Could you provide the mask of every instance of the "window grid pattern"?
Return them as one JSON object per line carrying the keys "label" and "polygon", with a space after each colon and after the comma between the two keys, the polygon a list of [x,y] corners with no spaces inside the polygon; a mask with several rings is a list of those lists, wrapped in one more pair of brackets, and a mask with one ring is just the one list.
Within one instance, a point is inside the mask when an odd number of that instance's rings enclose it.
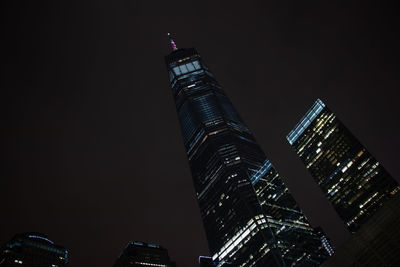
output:
{"label": "window grid pattern", "polygon": [[380,206],[399,190],[399,185],[387,172],[382,166],[349,131],[327,107],[324,107],[302,131],[292,146],[305,165],[308,170],[327,198],[332,204],[338,214],[348,227],[351,232],[355,232],[377,211]]}
{"label": "window grid pattern", "polygon": [[182,105],[182,106],[179,112],[179,116],[181,124],[182,133],[185,145],[190,141],[196,131],[200,126],[200,124],[197,120],[188,102],[187,102]]}
{"label": "window grid pattern", "polygon": [[212,94],[207,94],[207,95],[199,97],[193,99],[193,105],[201,121],[205,124],[208,122],[216,120],[222,117],[221,114],[220,110],[218,108],[218,104],[214,95]]}

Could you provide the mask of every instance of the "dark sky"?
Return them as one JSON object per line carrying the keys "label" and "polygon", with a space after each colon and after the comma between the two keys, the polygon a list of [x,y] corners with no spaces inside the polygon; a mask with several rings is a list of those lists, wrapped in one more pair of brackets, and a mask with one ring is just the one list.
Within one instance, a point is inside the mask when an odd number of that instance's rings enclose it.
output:
{"label": "dark sky", "polygon": [[208,251],[165,67],[164,56],[170,52],[166,32],[173,32],[178,47],[196,47],[279,172],[314,226],[321,225],[337,246],[349,236],[335,213],[284,138],[318,97],[322,99],[396,179],[400,178],[399,152],[399,50],[398,13],[395,8],[381,2],[370,5],[363,1],[341,4],[336,1],[201,1],[133,1],[50,1],[46,4],[35,1],[25,4],[20,1],[1,1],[1,143],[2,163],[0,183],[1,222],[0,243],[4,243],[16,233],[30,231],[42,232],[70,250],[70,266],[111,266],[129,239],[162,244],[180,267],[194,266],[198,255],[207,255]]}

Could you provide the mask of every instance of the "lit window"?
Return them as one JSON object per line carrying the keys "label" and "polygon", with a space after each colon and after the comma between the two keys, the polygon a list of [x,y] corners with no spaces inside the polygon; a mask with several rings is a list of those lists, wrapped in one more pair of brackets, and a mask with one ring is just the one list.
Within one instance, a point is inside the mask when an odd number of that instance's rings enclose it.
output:
{"label": "lit window", "polygon": [[199,62],[198,61],[194,61],[192,62],[196,70],[200,69],[201,68]]}
{"label": "lit window", "polygon": [[195,69],[192,63],[187,63],[186,66],[189,72],[196,70]]}
{"label": "lit window", "polygon": [[180,75],[181,74],[181,70],[180,72],[179,67],[174,67],[173,70],[175,74],[176,75]]}
{"label": "lit window", "polygon": [[187,65],[180,65],[179,67],[183,75],[184,74],[188,72],[188,70],[186,66]]}

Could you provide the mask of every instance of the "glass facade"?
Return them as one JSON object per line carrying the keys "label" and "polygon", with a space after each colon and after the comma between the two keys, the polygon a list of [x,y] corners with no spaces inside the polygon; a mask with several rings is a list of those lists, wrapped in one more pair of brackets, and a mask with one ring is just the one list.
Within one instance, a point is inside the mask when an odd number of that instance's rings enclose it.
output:
{"label": "glass facade", "polygon": [[251,132],[243,122],[221,87],[195,49],[177,49],[166,57],[167,68],[189,163],[206,234],[213,261],[223,263],[229,262],[234,266],[291,266],[298,265],[317,266],[327,257],[317,234],[311,226],[284,184],[279,175],[256,142]]}
{"label": "glass facade", "polygon": [[170,260],[167,249],[166,249],[159,245],[146,243],[138,241],[130,241],[126,246],[122,252],[113,266],[116,267],[152,266],[161,267],[176,267],[176,264]]}
{"label": "glass facade", "polygon": [[398,192],[400,186],[387,172],[383,167],[349,131],[327,107],[319,98],[307,113],[288,135],[287,139],[310,173],[342,219],[347,225],[351,232],[357,231],[360,227],[385,201]]}
{"label": "glass facade", "polygon": [[23,266],[46,267],[58,267],[65,266],[68,262],[68,251],[64,248],[55,244],[44,235],[39,233],[25,233],[16,235],[2,247],[0,257],[0,267],[19,267]]}

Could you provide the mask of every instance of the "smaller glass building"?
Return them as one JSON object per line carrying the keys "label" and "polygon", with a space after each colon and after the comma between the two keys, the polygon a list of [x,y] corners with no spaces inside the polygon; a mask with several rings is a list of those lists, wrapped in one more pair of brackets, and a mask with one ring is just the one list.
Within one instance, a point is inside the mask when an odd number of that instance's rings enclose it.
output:
{"label": "smaller glass building", "polygon": [[0,267],[20,267],[24,266],[35,267],[58,267],[65,266],[68,262],[68,251],[64,247],[54,244],[54,241],[49,240],[47,236],[39,233],[25,233],[16,235],[8,242],[2,246],[0,257]]}
{"label": "smaller glass building", "polygon": [[116,267],[149,266],[168,267],[176,267],[176,264],[169,259],[168,250],[159,245],[154,244],[150,244],[138,241],[130,241],[126,246],[113,266]]}
{"label": "smaller glass building", "polygon": [[307,113],[287,136],[288,141],[307,168],[312,176],[333,206],[341,218],[347,225],[349,230],[354,233],[376,212],[383,203],[394,196],[399,190],[399,185],[382,166],[326,106],[319,98]]}

